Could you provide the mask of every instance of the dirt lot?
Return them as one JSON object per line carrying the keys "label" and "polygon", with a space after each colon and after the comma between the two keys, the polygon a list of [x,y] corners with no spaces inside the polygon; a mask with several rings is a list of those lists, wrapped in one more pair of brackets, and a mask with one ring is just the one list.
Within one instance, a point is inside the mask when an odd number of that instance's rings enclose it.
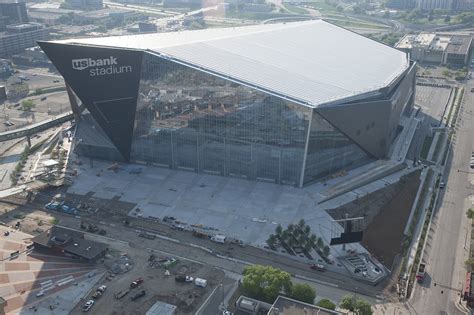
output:
{"label": "dirt lot", "polygon": [[[105,279],[108,274],[94,287],[95,289],[103,283],[107,286],[106,292],[95,304],[91,310],[95,314],[144,314],[157,300],[177,306],[177,314],[190,314],[195,313],[197,309],[209,295],[216,286],[223,281],[225,275],[222,271],[205,265],[185,260],[178,260],[176,264],[169,268],[170,276],[165,275],[164,267],[155,266],[153,269],[149,264],[150,251],[146,249],[147,243],[144,239],[138,238],[136,242],[130,242],[129,245],[122,243],[103,240],[98,236],[95,240],[105,242],[109,244],[111,258],[105,259],[104,265],[110,266],[112,261],[126,253],[133,268],[128,272],[116,275],[109,280]],[[23,205],[6,203],[0,203],[0,220],[9,225],[12,225],[21,220],[21,229],[34,235],[41,231],[48,229],[55,220],[55,213],[49,213],[43,210],[39,210],[30,204]],[[206,288],[197,287],[192,283],[177,283],[174,278],[177,273],[205,279],[209,282]],[[115,299],[114,293],[129,288],[131,282],[140,277],[145,281],[141,286],[130,291],[126,296],[119,300]],[[75,306],[70,314],[83,314],[81,307],[91,296],[95,292],[90,292],[84,299],[84,301]],[[119,208],[123,211],[131,205],[117,201],[108,206],[107,209]],[[131,297],[141,290],[145,290],[147,295],[135,301],[131,301]],[[158,252],[154,252],[156,260],[170,258]],[[24,218],[19,220],[19,215]],[[18,203],[22,202],[20,197]],[[100,211],[108,211],[104,209]]]}
{"label": "dirt lot", "polygon": [[[130,257],[135,258],[133,269],[127,273],[123,274],[117,275],[110,281],[103,279],[95,288],[102,284],[106,285],[107,289],[103,296],[97,300],[92,310],[94,314],[143,314],[158,300],[169,304],[176,305],[178,314],[189,314],[194,313],[208,295],[219,282],[223,280],[224,274],[222,271],[215,270],[202,265],[186,261],[180,261],[174,266],[170,270],[171,275],[165,276],[165,269],[161,267],[153,268],[149,266],[146,258],[130,254]],[[174,278],[178,274],[184,274],[202,278],[209,280],[206,288],[197,287],[192,283],[177,283]],[[118,301],[114,296],[114,293],[128,289],[131,282],[140,277],[145,281],[137,288],[131,289],[129,293]],[[146,290],[145,296],[135,301],[130,300],[132,296],[142,290]],[[83,314],[81,309],[82,303],[74,308],[71,314]],[[93,292],[86,298],[90,298]]]}
{"label": "dirt lot", "polygon": [[416,171],[403,178],[400,182],[378,191],[337,209],[330,210],[330,215],[337,219],[341,219],[346,212],[351,216],[349,217],[364,216],[364,221],[365,229],[362,244],[387,267],[391,268],[395,257],[400,251],[403,238],[403,232],[413,204],[420,182],[419,180],[420,172]]}

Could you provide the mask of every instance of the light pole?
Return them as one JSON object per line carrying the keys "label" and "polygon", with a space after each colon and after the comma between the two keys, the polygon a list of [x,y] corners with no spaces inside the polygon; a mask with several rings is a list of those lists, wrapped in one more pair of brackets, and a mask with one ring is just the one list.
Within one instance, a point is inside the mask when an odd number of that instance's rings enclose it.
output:
{"label": "light pole", "polygon": [[225,311],[226,309],[225,304],[225,300],[224,302],[225,298],[224,289],[223,283],[220,283],[220,286],[222,290],[222,310]]}

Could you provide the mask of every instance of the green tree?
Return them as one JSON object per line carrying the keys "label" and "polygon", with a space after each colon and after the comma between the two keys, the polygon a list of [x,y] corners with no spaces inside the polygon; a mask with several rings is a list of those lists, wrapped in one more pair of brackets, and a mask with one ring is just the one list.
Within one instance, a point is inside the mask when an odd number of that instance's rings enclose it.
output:
{"label": "green tree", "polygon": [[294,229],[294,225],[292,224],[290,224],[287,226],[287,230],[289,233],[293,233]]}
{"label": "green tree", "polygon": [[311,242],[311,243],[315,245],[317,241],[317,236],[315,234],[311,234],[309,238],[309,239]]}
{"label": "green tree", "polygon": [[266,241],[267,245],[271,248],[274,248],[275,247],[276,239],[277,239],[275,235],[274,234],[270,234],[267,240]]}
{"label": "green tree", "polygon": [[373,313],[373,311],[371,307],[371,304],[365,300],[361,299],[357,299],[355,305],[355,309],[357,314],[360,315],[372,315]]}
{"label": "green tree", "polygon": [[268,266],[255,265],[245,268],[243,273],[242,288],[244,295],[270,303],[273,303],[274,301],[281,292],[290,295],[292,291],[292,283],[290,274],[284,271]]}
{"label": "green tree", "polygon": [[283,230],[281,225],[279,224],[275,229],[275,233],[277,237],[281,237],[282,233]]}
{"label": "green tree", "polygon": [[469,208],[466,213],[466,214],[469,219],[473,219],[474,215],[474,209],[470,208]]}
{"label": "green tree", "polygon": [[330,250],[329,246],[324,246],[323,250],[322,248],[323,253],[326,257],[329,256],[330,252]]}
{"label": "green tree", "polygon": [[473,270],[474,268],[474,258],[470,258],[466,260],[465,263],[467,269],[469,270]]}
{"label": "green tree", "polygon": [[331,301],[332,300],[326,299],[322,299],[315,305],[331,310],[335,310],[336,308],[336,304]]}
{"label": "green tree", "polygon": [[316,244],[318,248],[322,248],[324,245],[324,243],[321,237],[320,236],[317,240]]}
{"label": "green tree", "polygon": [[316,296],[316,292],[310,285],[306,284],[294,284],[291,291],[291,298],[300,301],[311,304],[313,304]]}
{"label": "green tree", "polygon": [[309,236],[310,232],[311,232],[311,228],[307,225],[306,225],[303,230],[304,234],[307,236]]}
{"label": "green tree", "polygon": [[451,77],[452,75],[451,71],[447,70],[449,69],[445,69],[442,71],[442,75],[446,77]]}
{"label": "green tree", "polygon": [[36,105],[32,100],[28,99],[29,100],[23,100],[21,103],[22,109],[25,111],[31,111],[32,109],[36,107]]}
{"label": "green tree", "polygon": [[365,300],[360,298],[356,299],[355,297],[350,295],[345,295],[341,301],[340,306],[343,309],[350,310],[348,311],[354,312],[358,315],[372,315],[373,313],[370,303]]}
{"label": "green tree", "polygon": [[298,223],[299,230],[300,228],[301,230],[304,229],[305,225],[306,227],[306,223],[304,219],[301,219]]}
{"label": "green tree", "polygon": [[347,295],[342,298],[340,305],[341,308],[349,311],[353,312],[355,308],[355,300],[354,296],[351,295]]}

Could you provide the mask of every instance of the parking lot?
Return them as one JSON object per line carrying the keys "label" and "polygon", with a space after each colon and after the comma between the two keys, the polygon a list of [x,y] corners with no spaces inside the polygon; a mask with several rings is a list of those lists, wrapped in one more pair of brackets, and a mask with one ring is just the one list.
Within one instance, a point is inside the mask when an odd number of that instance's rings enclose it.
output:
{"label": "parking lot", "polygon": [[[177,306],[177,314],[193,314],[209,295],[224,279],[224,272],[199,263],[168,255],[158,251],[144,250],[142,246],[135,248],[131,242],[130,246],[115,244],[104,263],[108,270],[115,270],[114,264],[125,256],[132,269],[127,272],[110,277],[110,273],[106,273],[96,284],[88,294],[82,297],[82,302],[78,303],[70,314],[83,314],[83,308],[86,302],[90,300],[99,287],[104,284],[107,288],[99,298],[94,299],[95,303],[89,311],[94,314],[144,314],[155,302],[160,301]],[[189,276],[193,278],[201,278],[207,281],[206,287],[199,287],[193,282],[177,282],[174,278],[178,275]],[[137,287],[131,283],[139,279],[144,281],[138,281]],[[144,296],[139,296],[141,291],[145,291]],[[126,295],[118,299],[122,294]],[[169,269],[169,274],[165,271]]]}
{"label": "parking lot", "polygon": [[[70,110],[69,100],[66,92],[64,88],[64,80],[56,74],[48,72],[46,69],[36,69],[34,68],[27,71],[21,71],[6,80],[0,80],[0,84],[6,87],[7,94],[9,99],[2,104],[0,114],[0,132],[23,127],[32,123],[48,119],[63,112]],[[29,95],[22,97],[11,97],[12,91],[18,88],[20,81],[22,87],[29,89]],[[32,100],[35,105],[30,111],[24,111],[21,104],[26,100]],[[45,89],[52,89],[51,93],[46,93]]]}

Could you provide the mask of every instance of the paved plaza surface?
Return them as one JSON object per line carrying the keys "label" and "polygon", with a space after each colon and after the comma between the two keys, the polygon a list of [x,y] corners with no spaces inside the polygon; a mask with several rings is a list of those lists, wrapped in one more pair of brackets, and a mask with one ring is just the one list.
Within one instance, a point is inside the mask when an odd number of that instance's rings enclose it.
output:
{"label": "paved plaza surface", "polygon": [[[165,216],[174,216],[177,220],[190,224],[197,224],[218,229],[219,233],[241,240],[246,243],[258,246],[262,246],[278,224],[285,226],[298,221],[303,218],[317,236],[322,237],[325,243],[329,243],[332,231],[340,228],[332,223],[332,219],[325,210],[337,207],[352,201],[357,198],[396,182],[404,175],[414,170],[405,168],[389,176],[356,189],[320,204],[318,203],[327,197],[322,194],[332,185],[346,181],[348,177],[362,174],[370,169],[370,164],[357,169],[344,176],[302,188],[224,177],[138,165],[120,165],[119,170],[115,172],[107,169],[112,163],[94,160],[92,169],[88,159],[84,158],[78,170],[79,174],[67,192],[83,195],[93,192],[95,197],[110,199],[119,197],[123,201],[132,202],[138,204],[129,214],[162,219]],[[360,252],[367,252],[360,244],[352,244],[347,246]],[[338,256],[342,254],[333,252],[341,250],[341,246],[332,246],[331,251]],[[131,169],[142,168],[141,174],[129,174]]]}

